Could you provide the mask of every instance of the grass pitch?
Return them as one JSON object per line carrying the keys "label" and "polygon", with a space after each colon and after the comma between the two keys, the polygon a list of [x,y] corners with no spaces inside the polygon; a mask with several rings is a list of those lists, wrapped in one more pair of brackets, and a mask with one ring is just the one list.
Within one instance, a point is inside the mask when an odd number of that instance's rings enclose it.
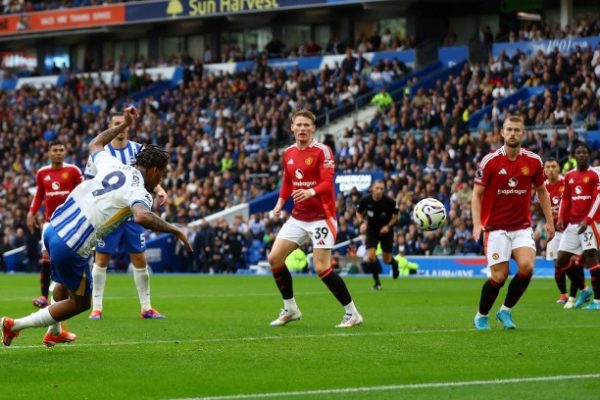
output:
{"label": "grass pitch", "polygon": [[[483,281],[476,279],[384,279],[382,292],[372,292],[370,277],[344,278],[365,321],[365,325],[344,331],[333,327],[343,318],[343,310],[316,276],[294,277],[296,297],[304,318],[279,329],[267,326],[277,315],[282,303],[271,277],[239,276],[196,276],[152,275],[152,305],[167,316],[167,320],[140,320],[137,294],[131,276],[108,275],[103,320],[91,321],[83,314],[68,322],[69,329],[78,334],[77,342],[48,349],[41,344],[44,329],[28,329],[7,348],[0,348],[0,399],[244,399],[280,398],[285,399],[561,399],[596,398],[600,392],[600,312],[577,310],[566,311],[554,303],[558,295],[553,280],[535,279],[513,313],[518,329],[506,332],[494,321],[491,332],[474,332],[472,322]],[[36,275],[0,275],[0,315],[19,317],[34,311],[30,301],[38,294]],[[507,292],[503,288],[493,313]]]}

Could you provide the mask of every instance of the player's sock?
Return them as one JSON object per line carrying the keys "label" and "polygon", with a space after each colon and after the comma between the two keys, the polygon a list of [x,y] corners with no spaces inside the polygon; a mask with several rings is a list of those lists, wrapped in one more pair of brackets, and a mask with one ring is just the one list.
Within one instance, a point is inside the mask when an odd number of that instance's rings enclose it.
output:
{"label": "player's sock", "polygon": [[92,309],[102,311],[103,297],[106,281],[107,268],[102,268],[94,263],[92,271],[93,284],[92,297],[93,302]]}
{"label": "player's sock", "polygon": [[518,272],[511,281],[509,285],[507,294],[503,305],[509,308],[514,307],[523,294],[527,288],[531,280],[532,276]]}
{"label": "player's sock", "polygon": [[600,263],[599,263],[590,267],[591,282],[592,288],[594,292],[594,299],[596,300],[600,300]]}
{"label": "player's sock", "polygon": [[288,299],[292,299],[294,297],[293,292],[293,286],[291,273],[288,269],[285,264],[278,267],[272,269],[272,273],[276,284],[284,300]]}
{"label": "player's sock", "polygon": [[397,261],[393,256],[390,263],[392,267],[393,275],[394,279],[396,279],[399,275],[399,266]]}
{"label": "player's sock", "polygon": [[557,267],[559,266],[555,266],[554,277],[558,288],[561,294],[567,293],[566,284],[566,273],[562,270],[564,269]]}
{"label": "player's sock", "polygon": [[345,312],[349,314],[357,314],[358,312],[355,306],[353,301],[351,301],[351,302],[344,306]]}
{"label": "player's sock", "polygon": [[284,309],[290,311],[298,310],[298,307],[294,297],[290,298],[292,299],[285,299],[283,300],[284,304]]}
{"label": "player's sock", "polygon": [[26,317],[15,319],[14,325],[12,329],[13,332],[19,331],[27,328],[38,327],[43,327],[58,323],[51,317],[48,306],[35,312]]}
{"label": "player's sock", "polygon": [[373,262],[369,263],[372,273],[373,278],[376,285],[380,285],[381,283],[379,278],[380,270],[380,265],[378,261]]}
{"label": "player's sock", "polygon": [[479,306],[479,314],[484,316],[488,314],[496,299],[498,295],[500,290],[505,283],[499,283],[490,278],[483,286],[482,289]]}
{"label": "player's sock", "polygon": [[339,302],[340,302],[342,306],[348,306],[352,301],[350,294],[343,280],[338,274],[334,272],[332,268],[329,268],[323,272],[319,274],[319,276]]}
{"label": "player's sock", "polygon": [[567,275],[571,281],[571,287],[570,296],[575,297],[578,290],[583,290],[585,287],[585,279],[583,269],[582,267],[575,265],[566,271]]}
{"label": "player's sock", "polygon": [[148,266],[140,269],[133,267],[133,274],[134,280],[137,290],[141,308],[142,311],[146,311],[152,308],[151,306],[150,297],[149,273]]}
{"label": "player's sock", "polygon": [[51,275],[51,265],[50,261],[46,260],[42,260],[41,265],[40,279],[41,295],[49,299],[49,290]]}
{"label": "player's sock", "polygon": [[[61,332],[61,324],[59,323],[55,323],[50,325],[49,324],[47,331],[48,332],[54,335],[59,335]],[[56,302],[53,297],[50,297],[49,302],[50,305],[55,303]],[[51,287],[51,292],[52,292],[56,282],[52,282]]]}

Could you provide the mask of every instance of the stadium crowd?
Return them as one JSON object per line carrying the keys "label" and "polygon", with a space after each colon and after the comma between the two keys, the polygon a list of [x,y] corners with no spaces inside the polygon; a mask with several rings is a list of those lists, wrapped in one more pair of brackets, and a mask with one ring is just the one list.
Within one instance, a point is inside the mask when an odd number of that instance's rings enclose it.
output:
{"label": "stadium crowd", "polygon": [[[335,150],[338,172],[383,170],[389,195],[398,200],[402,214],[396,228],[395,251],[407,254],[478,254],[481,245],[471,239],[470,197],[475,165],[485,153],[502,145],[499,129],[506,114],[522,114],[528,126],[553,129],[557,124],[569,126],[567,136],[528,133],[525,146],[541,154],[550,154],[564,161],[577,137],[571,125],[581,123],[595,130],[600,109],[600,47],[579,49],[567,56],[558,53],[527,55],[518,52],[513,58],[502,55],[486,64],[467,64],[460,74],[427,90],[421,88],[381,109],[370,122],[349,127],[341,142],[326,141]],[[277,189],[280,180],[279,149],[291,140],[286,117],[294,108],[310,108],[317,116],[366,94],[376,81],[373,74],[388,83],[408,72],[401,62],[384,61],[372,66],[349,53],[341,64],[316,72],[272,70],[261,57],[252,70],[229,74],[204,75],[200,63],[189,66],[184,85],[164,91],[160,97],[140,100],[141,121],[132,131],[132,139],[143,143],[151,141],[166,148],[172,155],[172,167],[163,184],[170,195],[166,206],[158,211],[170,222],[187,223]],[[153,84],[148,76],[124,79],[120,74],[110,83],[103,82],[97,74],[69,76],[65,87],[36,90],[29,87],[0,93],[0,190],[1,252],[33,242],[24,222],[34,186],[35,171],[45,163],[46,142],[55,138],[69,145],[68,161],[82,167],[87,159],[85,144],[104,127],[109,114],[132,93]],[[190,230],[196,252],[193,257],[178,249],[184,270],[206,271],[209,265],[216,271],[233,271],[263,258],[282,222],[257,213],[247,221],[239,220],[230,225],[220,220],[213,226],[204,224]],[[450,221],[438,233],[420,233],[409,219],[414,203],[424,197],[436,197],[446,205]],[[355,209],[359,195],[356,191],[338,198],[339,242],[359,235]],[[501,109],[498,101],[522,87],[545,85],[541,96]],[[468,130],[469,117],[485,106],[491,106],[491,117],[482,118],[476,133]],[[545,233],[540,223],[535,233],[541,249],[545,249]],[[223,246],[207,246],[211,240],[220,240]]]}
{"label": "stadium crowd", "polygon": [[0,9],[2,14],[16,14],[26,12],[32,12],[71,8],[89,6],[98,6],[135,1],[142,1],[140,0],[2,0],[1,8]]}

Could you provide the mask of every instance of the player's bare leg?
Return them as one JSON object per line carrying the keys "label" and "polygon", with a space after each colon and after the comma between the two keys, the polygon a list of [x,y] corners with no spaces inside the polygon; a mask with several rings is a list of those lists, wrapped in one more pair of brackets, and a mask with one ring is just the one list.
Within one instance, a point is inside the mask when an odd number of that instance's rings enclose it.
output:
{"label": "player's bare leg", "polygon": [[[17,319],[13,319],[6,317],[2,318],[2,337],[4,345],[9,346],[14,338],[19,335],[20,331],[29,328],[49,326],[68,319],[89,309],[91,304],[91,296],[88,294],[79,295],[68,290],[68,297],[34,313],[22,318]],[[58,291],[60,297],[62,297],[63,290],[67,290],[62,284],[57,284],[55,290]]]}
{"label": "player's bare leg", "polygon": [[33,304],[35,307],[42,308],[47,307],[49,303],[49,291],[51,276],[51,263],[49,255],[46,250],[42,250],[42,255],[40,263],[41,264],[40,279],[40,283],[41,293],[39,297],[33,300]]}
{"label": "player's bare leg", "polygon": [[399,267],[397,262],[391,253],[386,252],[382,252],[382,258],[384,262],[392,267],[392,275],[393,279],[397,279],[399,276]]}
{"label": "player's bare leg", "polygon": [[103,306],[103,299],[106,282],[107,268],[110,262],[110,254],[96,251],[92,271],[92,278],[93,282],[92,293],[92,312],[88,318],[94,320],[98,320],[102,318]]}
{"label": "player's bare leg", "polygon": [[509,262],[502,262],[497,264],[490,266],[491,276],[484,284],[482,288],[479,305],[479,308],[474,320],[475,327],[479,330],[489,330],[488,314],[497,298],[500,290],[503,286],[509,274]]}
{"label": "player's bare leg", "polygon": [[381,267],[377,259],[376,252],[376,248],[368,248],[365,256],[366,262],[368,265],[368,269],[370,270],[373,277],[374,283],[373,290],[381,290],[381,284],[379,276]]}
{"label": "player's bare leg", "polygon": [[511,309],[515,306],[526,290],[532,278],[535,262],[535,250],[529,247],[520,247],[512,250],[512,256],[515,260],[518,268],[517,272],[510,282],[504,302],[497,313],[496,317],[503,325],[505,329],[515,329],[516,326],[512,320],[512,314]]}
{"label": "player's bare leg", "polygon": [[163,319],[166,317],[151,307],[149,276],[149,270],[145,253],[131,253],[129,254],[131,262],[133,265],[133,273],[134,281],[138,294],[141,310],[141,317],[145,319]]}
{"label": "player's bare leg", "polygon": [[293,321],[300,320],[302,315],[297,305],[294,297],[292,277],[290,272],[285,264],[285,260],[290,253],[299,247],[297,243],[280,238],[276,238],[271,251],[268,256],[268,261],[270,265],[275,282],[282,296],[284,305],[277,319],[270,323],[271,326],[282,326]]}
{"label": "player's bare leg", "polygon": [[350,294],[343,280],[331,267],[331,249],[325,248],[316,248],[313,252],[313,258],[316,272],[321,279],[344,308],[345,312],[344,318],[340,324],[336,325],[336,327],[344,328],[356,326],[362,324],[363,319],[356,308],[353,302]]}
{"label": "player's bare leg", "polygon": [[[66,329],[66,320],[49,326],[47,332],[42,341],[44,345],[51,347],[59,343],[68,343],[76,340],[77,336]],[[57,302],[68,299],[69,294],[65,286],[57,284],[53,282],[52,297],[51,304],[57,303]]]}
{"label": "player's bare leg", "polygon": [[575,309],[581,307],[593,298],[593,301],[584,309],[589,310],[600,310],[600,263],[597,249],[590,249],[583,252],[581,259],[583,262],[589,269],[591,277],[592,288],[586,288],[581,290],[574,305]]}

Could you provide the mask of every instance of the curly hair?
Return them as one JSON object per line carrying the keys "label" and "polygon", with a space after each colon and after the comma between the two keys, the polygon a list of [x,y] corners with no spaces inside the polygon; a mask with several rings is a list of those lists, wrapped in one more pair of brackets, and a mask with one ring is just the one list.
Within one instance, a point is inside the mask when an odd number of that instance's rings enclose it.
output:
{"label": "curly hair", "polygon": [[169,153],[158,146],[151,144],[144,146],[141,151],[137,154],[135,160],[134,165],[143,167],[147,169],[154,167],[157,167],[158,169],[162,169],[166,168],[169,162]]}

